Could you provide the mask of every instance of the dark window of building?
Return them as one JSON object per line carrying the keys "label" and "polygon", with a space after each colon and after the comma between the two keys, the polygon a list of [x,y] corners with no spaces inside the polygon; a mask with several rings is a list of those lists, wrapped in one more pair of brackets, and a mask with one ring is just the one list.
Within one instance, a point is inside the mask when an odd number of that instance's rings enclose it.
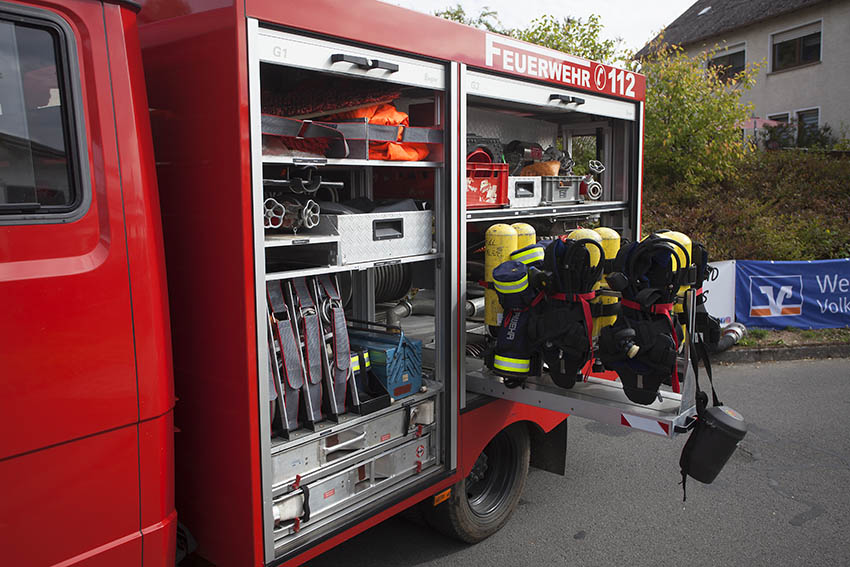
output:
{"label": "dark window of building", "polygon": [[73,173],[72,146],[70,133],[68,78],[63,63],[61,37],[58,30],[49,25],[41,26],[23,21],[10,21],[0,18],[0,214],[44,213],[67,212],[79,205],[81,198]]}
{"label": "dark window of building", "polygon": [[797,112],[797,140],[798,146],[807,146],[811,140],[817,136],[819,128],[819,109],[811,109]]}
{"label": "dark window of building", "polygon": [[781,39],[786,34],[780,34],[774,37],[773,50],[773,71],[778,71],[820,61],[821,51],[821,31],[802,36],[795,37],[788,39]]}
{"label": "dark window of building", "polygon": [[728,80],[733,78],[745,69],[745,51],[742,50],[718,56],[713,58],[708,62],[709,66],[718,68],[721,78]]}

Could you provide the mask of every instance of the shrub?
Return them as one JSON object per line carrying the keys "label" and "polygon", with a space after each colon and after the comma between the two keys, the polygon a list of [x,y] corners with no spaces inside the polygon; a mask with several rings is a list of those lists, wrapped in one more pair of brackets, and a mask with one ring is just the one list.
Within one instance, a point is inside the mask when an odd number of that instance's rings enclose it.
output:
{"label": "shrub", "polygon": [[734,175],[739,164],[750,148],[744,141],[739,126],[751,113],[753,107],[741,103],[741,95],[753,85],[757,66],[752,65],[730,78],[726,76],[726,69],[708,64],[717,50],[712,50],[690,57],[680,47],[663,44],[663,37],[655,40],[651,49],[652,55],[642,63],[641,71],[647,78],[644,154],[645,177],[649,187],[656,188],[684,183],[693,186],[719,182]]}
{"label": "shrub", "polygon": [[835,158],[816,152],[779,151],[753,153],[743,160],[735,181],[697,186],[684,183],[646,190],[644,204],[644,233],[664,228],[676,228],[705,244],[714,259],[808,260],[850,257],[850,183],[850,158]]}

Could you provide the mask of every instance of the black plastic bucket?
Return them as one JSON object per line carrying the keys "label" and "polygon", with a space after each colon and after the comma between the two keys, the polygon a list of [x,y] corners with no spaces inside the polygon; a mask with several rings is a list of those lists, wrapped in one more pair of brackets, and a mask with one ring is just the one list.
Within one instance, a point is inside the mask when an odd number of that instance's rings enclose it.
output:
{"label": "black plastic bucket", "polygon": [[680,459],[680,465],[683,471],[696,480],[708,484],[714,481],[735,450],[738,442],[743,439],[747,432],[746,425],[741,415],[733,409],[722,405],[706,409],[693,432],[686,443]]}

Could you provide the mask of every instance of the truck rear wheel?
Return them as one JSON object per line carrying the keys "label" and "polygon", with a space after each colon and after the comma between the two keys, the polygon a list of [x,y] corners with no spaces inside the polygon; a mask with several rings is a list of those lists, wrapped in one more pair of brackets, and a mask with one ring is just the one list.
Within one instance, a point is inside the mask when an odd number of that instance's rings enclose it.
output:
{"label": "truck rear wheel", "polygon": [[425,518],[433,528],[449,536],[468,543],[475,543],[485,539],[500,529],[508,520],[520,499],[528,473],[530,454],[530,443],[527,427],[523,424],[515,424],[498,433],[479,456],[469,475],[454,486],[450,498],[437,506],[431,506],[430,500],[426,502]]}

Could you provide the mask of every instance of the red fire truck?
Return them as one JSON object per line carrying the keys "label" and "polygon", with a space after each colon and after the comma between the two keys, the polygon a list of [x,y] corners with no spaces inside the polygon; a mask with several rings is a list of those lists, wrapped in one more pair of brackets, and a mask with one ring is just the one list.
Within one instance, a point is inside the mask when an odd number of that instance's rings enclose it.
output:
{"label": "red fire truck", "polygon": [[[693,412],[692,398],[665,390],[651,406],[629,403],[618,382],[590,377],[568,390],[542,379],[511,389],[483,365],[481,340],[486,334],[483,248],[488,227],[521,221],[542,236],[561,235],[582,224],[599,223],[634,241],[640,233],[644,76],[370,0],[290,2],[267,0],[18,0],[0,2],[0,312],[0,549],[6,566],[174,565],[178,517],[198,542],[197,555],[218,566],[297,565],[419,502],[434,525],[467,541],[478,541],[503,526],[520,495],[529,465],[564,473],[568,413],[673,437]],[[512,160],[541,161],[541,149],[559,160],[582,137],[607,169],[595,176],[594,196],[576,195],[576,177],[563,172],[553,191],[515,183]],[[471,200],[467,189],[479,170],[493,187]],[[389,336],[397,345],[374,347]]]}

